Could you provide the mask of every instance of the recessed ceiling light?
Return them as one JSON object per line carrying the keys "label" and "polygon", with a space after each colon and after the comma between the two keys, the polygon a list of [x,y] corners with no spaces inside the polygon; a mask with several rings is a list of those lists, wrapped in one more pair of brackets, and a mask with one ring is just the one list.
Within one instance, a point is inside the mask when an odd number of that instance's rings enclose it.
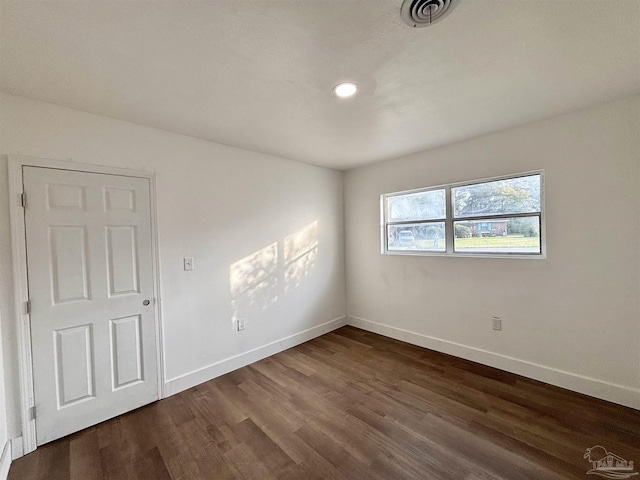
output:
{"label": "recessed ceiling light", "polygon": [[345,82],[339,84],[334,87],[334,92],[337,96],[342,98],[349,97],[353,96],[357,91],[358,87],[355,83],[349,82]]}

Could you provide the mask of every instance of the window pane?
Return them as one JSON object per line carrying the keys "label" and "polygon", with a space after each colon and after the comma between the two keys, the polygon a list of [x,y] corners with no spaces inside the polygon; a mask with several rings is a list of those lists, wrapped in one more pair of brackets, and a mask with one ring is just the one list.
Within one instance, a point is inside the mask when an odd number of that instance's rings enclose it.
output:
{"label": "window pane", "polygon": [[386,221],[405,221],[420,220],[445,219],[445,189],[393,196],[387,198],[388,217]]}
{"label": "window pane", "polygon": [[526,213],[540,212],[540,174],[531,176],[521,177],[490,182],[481,183],[452,188],[452,192],[454,204],[454,218],[486,215]]}
{"label": "window pane", "polygon": [[466,253],[541,253],[540,233],[538,216],[491,219],[491,229],[480,228],[488,224],[472,220],[454,222],[454,251]]}
{"label": "window pane", "polygon": [[388,238],[388,250],[427,251],[434,251],[443,252],[446,250],[445,235],[445,226],[444,222],[432,222],[428,223],[420,223],[409,225],[389,225],[387,230]]}

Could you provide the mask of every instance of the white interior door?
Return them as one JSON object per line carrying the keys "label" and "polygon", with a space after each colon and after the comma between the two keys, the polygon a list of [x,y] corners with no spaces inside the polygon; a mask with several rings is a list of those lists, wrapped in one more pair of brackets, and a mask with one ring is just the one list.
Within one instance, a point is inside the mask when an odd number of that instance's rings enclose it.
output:
{"label": "white interior door", "polygon": [[26,197],[25,218],[29,296],[30,301],[37,444],[40,445],[139,407],[158,399],[155,314],[153,291],[149,179],[33,167],[23,167],[23,178]]}

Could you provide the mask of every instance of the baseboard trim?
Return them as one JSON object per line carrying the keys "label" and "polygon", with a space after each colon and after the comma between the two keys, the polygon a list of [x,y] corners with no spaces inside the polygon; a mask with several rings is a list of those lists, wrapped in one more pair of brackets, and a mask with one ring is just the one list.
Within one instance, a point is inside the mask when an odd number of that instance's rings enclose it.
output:
{"label": "baseboard trim", "polygon": [[11,447],[11,456],[12,460],[16,460],[24,455],[24,441],[23,436],[19,436],[9,440]]}
{"label": "baseboard trim", "polygon": [[5,480],[7,479],[10,466],[11,462],[11,442],[7,441],[5,444],[0,457],[0,480]]}
{"label": "baseboard trim", "polygon": [[375,322],[354,316],[349,316],[347,320],[348,325],[432,350],[448,354],[520,375],[577,392],[640,410],[640,390],[584,376],[488,351],[422,334]]}
{"label": "baseboard trim", "polygon": [[169,380],[165,381],[165,397],[170,396],[255,362],[330,332],[347,324],[346,315],[317,326],[289,336],[243,353],[220,361],[202,368]]}

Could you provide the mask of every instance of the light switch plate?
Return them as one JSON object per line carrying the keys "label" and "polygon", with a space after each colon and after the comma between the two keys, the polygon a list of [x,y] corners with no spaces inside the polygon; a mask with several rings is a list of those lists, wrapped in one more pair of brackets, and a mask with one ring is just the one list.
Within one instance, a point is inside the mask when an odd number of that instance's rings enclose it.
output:
{"label": "light switch plate", "polygon": [[190,271],[194,269],[194,265],[193,258],[191,257],[184,257],[183,262],[184,267],[184,271]]}

